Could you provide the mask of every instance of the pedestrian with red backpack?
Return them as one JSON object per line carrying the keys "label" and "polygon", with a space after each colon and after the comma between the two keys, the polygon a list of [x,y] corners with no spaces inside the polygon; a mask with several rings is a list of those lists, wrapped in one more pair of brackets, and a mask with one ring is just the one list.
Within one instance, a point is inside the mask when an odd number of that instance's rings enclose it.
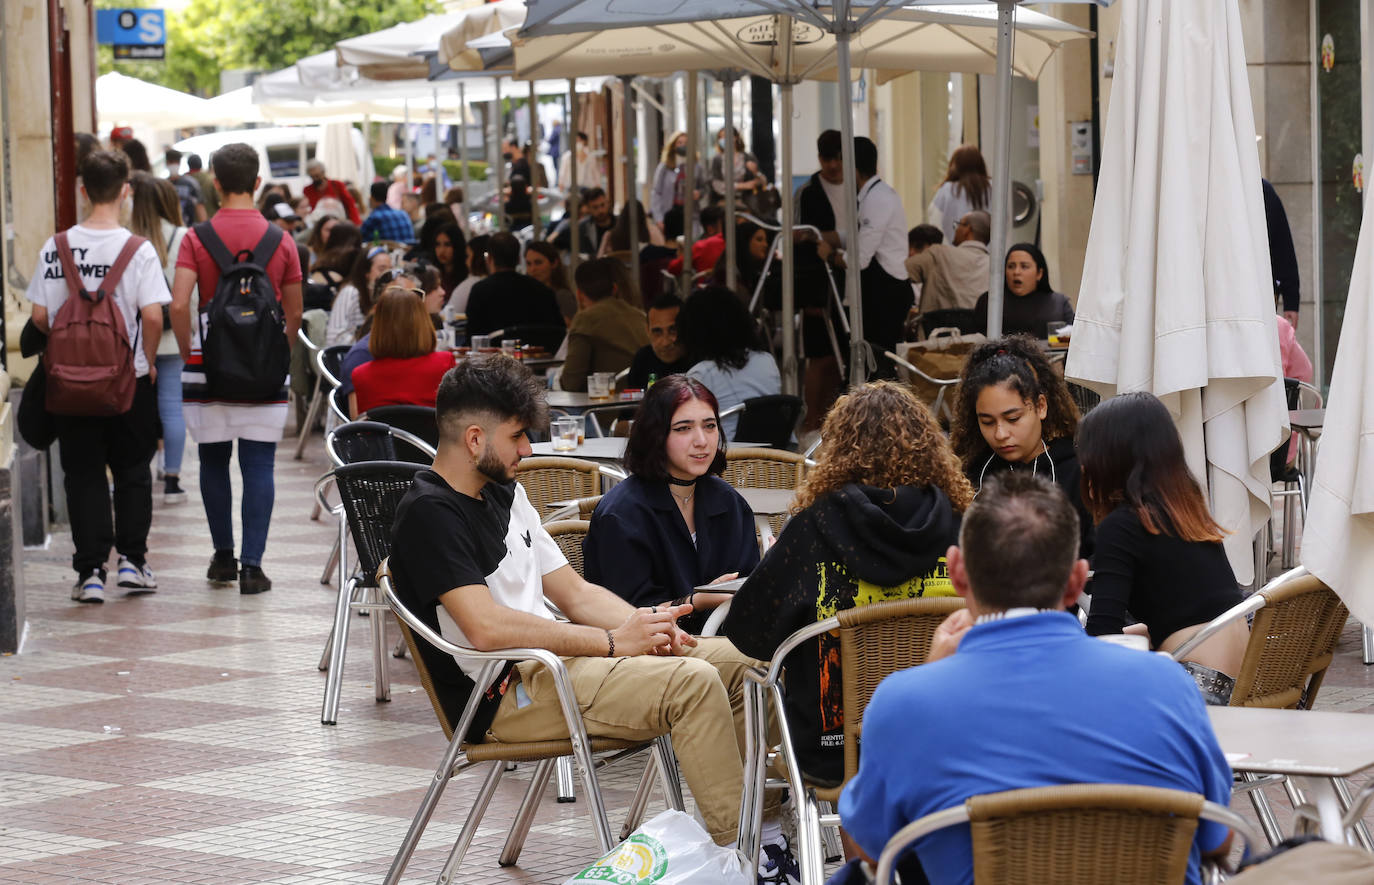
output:
{"label": "pedestrian with red backpack", "polygon": [[[95,151],[81,165],[81,191],[93,207],[87,219],[46,241],[27,291],[35,327],[49,335],[40,370],[46,373],[46,410],[54,416],[74,547],[73,566],[79,575],[71,597],[82,603],[103,603],[110,547],[118,550],[117,584],[131,596],[155,592],[156,580],[146,561],[147,539],[152,519],[151,468],[160,428],[155,393],[155,354],[162,327],[162,306],[171,300],[153,244],[120,226],[120,206],[129,195],[129,162],[121,152]],[[107,471],[113,480],[113,519]]]}
{"label": "pedestrian with red backpack", "polygon": [[[188,431],[199,447],[200,489],[215,550],[206,574],[212,584],[238,583],[242,595],[270,591],[272,584],[261,568],[274,500],[274,458],[286,421],[290,349],[299,328],[302,309],[302,271],[294,241],[262,216],[252,199],[260,183],[258,152],[248,144],[234,143],[219,148],[210,159],[221,207],[212,220],[195,225],[184,237],[178,254],[169,314],[183,359],[183,411]],[[229,465],[235,442],[242,481],[242,545],[239,559],[235,559]],[[198,290],[199,309],[192,311],[191,290]]]}

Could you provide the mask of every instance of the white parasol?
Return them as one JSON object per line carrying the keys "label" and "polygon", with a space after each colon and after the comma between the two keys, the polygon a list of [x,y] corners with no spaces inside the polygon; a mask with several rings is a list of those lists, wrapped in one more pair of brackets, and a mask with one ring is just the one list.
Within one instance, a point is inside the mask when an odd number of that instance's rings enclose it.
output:
{"label": "white parasol", "polygon": [[1332,377],[1302,541],[1302,564],[1341,596],[1354,616],[1366,624],[1374,624],[1374,359],[1369,351],[1374,332],[1374,200],[1367,199]]}
{"label": "white parasol", "polygon": [[1176,419],[1193,473],[1205,482],[1214,516],[1229,533],[1224,547],[1239,581],[1253,579],[1252,539],[1270,517],[1269,453],[1288,437],[1287,410],[1283,392],[1254,123],[1236,0],[1125,0],[1118,39],[1115,82],[1103,139],[1102,164],[1066,376],[1104,395],[1145,389],[1162,398]]}

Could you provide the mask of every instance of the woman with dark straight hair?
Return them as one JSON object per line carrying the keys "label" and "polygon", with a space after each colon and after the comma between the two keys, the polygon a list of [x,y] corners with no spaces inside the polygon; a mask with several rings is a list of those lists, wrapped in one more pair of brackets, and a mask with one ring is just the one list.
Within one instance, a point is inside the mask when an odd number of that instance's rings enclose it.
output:
{"label": "woman with dark straight hair", "polygon": [[[1079,457],[1082,469],[1082,495],[1098,524],[1092,577],[1085,591],[1092,596],[1086,631],[1093,635],[1135,633],[1147,636],[1153,649],[1168,652],[1182,645],[1211,620],[1242,600],[1241,594],[1221,543],[1225,534],[1210,513],[1202,491],[1187,466],[1181,439],[1166,406],[1150,393],[1134,392],[1108,399],[1084,417],[1079,430]],[[1209,703],[1226,704],[1243,656],[1249,630],[1239,621],[1195,650],[1185,666],[1192,672]]]}
{"label": "woman with dark straight hair", "polygon": [[650,387],[637,411],[622,463],[631,476],[611,489],[596,507],[583,548],[585,579],[608,588],[637,607],[671,600],[691,603],[695,611],[680,622],[683,629],[695,633],[704,623],[707,611],[729,598],[726,594],[693,592],[693,587],[749,574],[758,563],[759,554],[752,512],[740,494],[718,476],[725,468],[725,442],[720,433],[719,405],[708,387],[684,375],[669,375]]}

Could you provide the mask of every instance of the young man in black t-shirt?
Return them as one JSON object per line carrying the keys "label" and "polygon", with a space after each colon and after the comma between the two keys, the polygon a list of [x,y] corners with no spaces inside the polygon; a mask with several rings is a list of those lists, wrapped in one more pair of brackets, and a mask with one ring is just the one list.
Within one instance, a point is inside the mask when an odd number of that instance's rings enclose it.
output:
{"label": "young man in black t-shirt", "polygon": [[[691,611],[690,605],[635,609],[607,589],[587,583],[569,566],[515,478],[516,466],[531,452],[526,430],[547,420],[542,390],[527,368],[502,354],[469,358],[444,376],[436,401],[440,441],[433,469],[420,473],[398,509],[391,560],[398,595],[415,614],[456,644],[482,650],[538,646],[564,657],[589,735],[641,741],[670,732],[685,778],[714,841],[731,846],[736,839],[744,741],[742,682],[746,668],[758,665],[721,638],[694,639],[676,627],[676,618]],[[550,673],[539,663],[523,662],[507,668],[492,685],[475,685],[481,663],[422,649],[449,713],[460,713],[475,688],[486,693],[468,737],[513,742],[566,738],[566,728]],[[761,881],[794,882],[797,869],[775,820],[775,805],[766,825]],[[547,596],[570,620],[556,621],[544,603]]]}

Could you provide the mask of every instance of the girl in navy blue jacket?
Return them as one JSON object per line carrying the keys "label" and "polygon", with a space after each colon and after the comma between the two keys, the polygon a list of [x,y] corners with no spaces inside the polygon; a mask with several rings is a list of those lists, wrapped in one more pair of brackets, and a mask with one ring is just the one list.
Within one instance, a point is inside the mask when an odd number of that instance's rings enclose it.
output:
{"label": "girl in navy blue jacket", "polygon": [[752,511],[742,497],[719,476],[726,466],[717,399],[701,382],[680,374],[658,380],[648,391],[636,415],[624,456],[624,465],[630,476],[607,493],[595,510],[583,548],[585,579],[608,588],[636,606],[648,606],[671,600],[690,602],[695,610],[680,623],[688,632],[699,630],[710,610],[730,597],[724,594],[693,592],[693,587],[749,574],[760,560]]}

